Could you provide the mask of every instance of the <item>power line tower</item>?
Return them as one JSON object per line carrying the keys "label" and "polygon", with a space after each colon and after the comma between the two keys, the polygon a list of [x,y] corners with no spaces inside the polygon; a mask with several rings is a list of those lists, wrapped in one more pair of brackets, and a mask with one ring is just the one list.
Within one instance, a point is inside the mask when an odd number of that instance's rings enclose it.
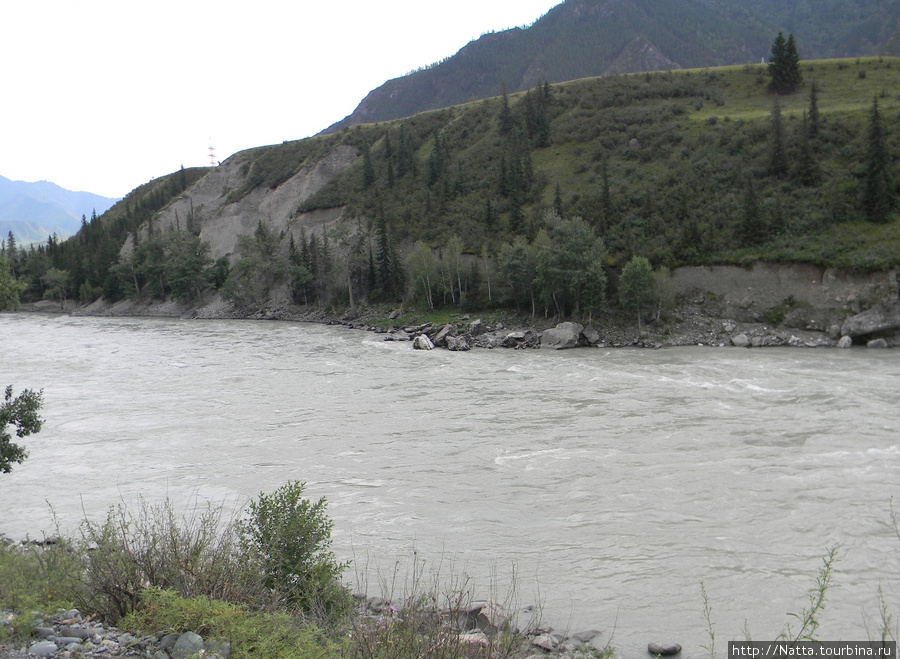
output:
{"label": "power line tower", "polygon": [[217,167],[219,163],[216,159],[214,146],[211,143],[208,148],[209,158],[209,162],[211,167]]}

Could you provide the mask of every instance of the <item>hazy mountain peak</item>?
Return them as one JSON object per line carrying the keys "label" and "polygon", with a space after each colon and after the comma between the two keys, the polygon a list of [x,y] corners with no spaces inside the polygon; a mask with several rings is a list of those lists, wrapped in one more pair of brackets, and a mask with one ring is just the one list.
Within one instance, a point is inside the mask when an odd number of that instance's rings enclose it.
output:
{"label": "hazy mountain peak", "polygon": [[102,214],[118,200],[87,192],[67,190],[56,184],[45,180],[30,182],[15,180],[0,176],[0,239],[5,239],[10,230],[21,244],[46,240],[48,236],[54,233],[61,237],[66,237],[75,233],[80,226],[82,216],[91,217],[92,213]]}

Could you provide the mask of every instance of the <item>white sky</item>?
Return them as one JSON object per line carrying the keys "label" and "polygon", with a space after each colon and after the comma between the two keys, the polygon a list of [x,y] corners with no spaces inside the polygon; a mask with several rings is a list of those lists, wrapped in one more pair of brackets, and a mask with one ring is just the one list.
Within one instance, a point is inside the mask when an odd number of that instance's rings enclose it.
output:
{"label": "white sky", "polygon": [[15,180],[49,180],[67,189],[119,197],[149,180],[184,167],[208,165],[211,143],[219,161],[242,149],[311,136],[351,113],[367,93],[387,80],[447,57],[485,32],[531,23],[562,0],[156,0],[6,0],[0,13],[0,60],[3,66],[0,102],[0,175]]}

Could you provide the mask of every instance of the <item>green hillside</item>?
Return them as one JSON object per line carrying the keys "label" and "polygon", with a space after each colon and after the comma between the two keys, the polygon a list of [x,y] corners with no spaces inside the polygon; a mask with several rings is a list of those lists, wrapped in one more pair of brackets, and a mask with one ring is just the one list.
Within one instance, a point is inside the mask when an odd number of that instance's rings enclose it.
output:
{"label": "green hillside", "polygon": [[[760,259],[782,262],[803,262],[859,269],[879,269],[898,265],[900,258],[897,223],[876,226],[866,222],[860,198],[866,153],[866,130],[874,98],[882,118],[887,148],[894,165],[898,151],[898,60],[887,58],[803,62],[804,84],[797,93],[780,98],[769,94],[766,68],[761,65],[595,78],[550,86],[543,118],[546,128],[531,126],[540,91],[509,97],[518,128],[505,138],[497,129],[502,100],[497,98],[381,125],[358,127],[344,132],[345,138],[369,143],[376,181],[365,187],[362,162],[303,205],[302,210],[347,204],[357,215],[390,217],[399,236],[440,246],[452,233],[462,237],[470,251],[494,247],[516,234],[535,237],[545,211],[556,203],[562,215],[581,215],[605,240],[614,264],[640,253],[658,264],[745,263]],[[785,169],[772,168],[774,103],[780,106]],[[817,89],[818,121],[804,123],[813,82]],[[747,211],[755,202],[758,216],[756,235],[744,236]],[[442,149],[440,175],[432,176],[436,140]],[[408,163],[403,176],[398,173],[404,156]],[[386,141],[392,143],[389,173]]]}
{"label": "green hillside", "polygon": [[372,91],[352,114],[328,129],[329,133],[349,125],[389,120],[501,94],[504,83],[511,92],[524,91],[542,80],[557,82],[609,74],[737,64],[753,64],[769,57],[772,36],[778,32],[794,33],[802,46],[801,55],[806,59],[880,55],[900,55],[900,0],[777,0],[565,0],[527,28],[488,34],[462,48],[458,53],[430,67],[391,81]]}
{"label": "green hillside", "polygon": [[[167,231],[152,230],[157,210],[186,195],[206,170],[180,172],[142,187],[65,242],[17,257],[12,266],[31,283],[25,299],[48,295],[44,275],[50,267],[66,278],[69,295],[89,302],[101,293],[111,301],[122,297],[198,299],[202,289],[214,287],[239,304],[259,308],[279,289],[288,291],[296,303],[345,305],[354,301],[398,301],[411,296],[427,307],[542,306],[555,314],[590,313],[602,307],[622,267],[636,257],[646,258],[654,268],[704,264],[803,263],[872,272],[900,266],[900,223],[896,222],[900,111],[900,58],[868,58],[802,62],[803,83],[794,95],[771,95],[766,67],[757,65],[588,78],[557,85],[542,84],[524,93],[484,100],[391,122],[355,126],[335,134],[251,150],[234,156],[244,178],[224,194],[230,204],[264,196],[256,193],[280,187],[298,172],[312,170],[340,145],[352,146],[359,157],[311,196],[298,199],[282,234],[271,229],[261,207],[257,231],[238,240],[238,258],[213,261],[189,215]],[[334,225],[304,225],[307,212],[341,208]],[[118,263],[119,247],[141,227],[140,242],[125,261]]]}

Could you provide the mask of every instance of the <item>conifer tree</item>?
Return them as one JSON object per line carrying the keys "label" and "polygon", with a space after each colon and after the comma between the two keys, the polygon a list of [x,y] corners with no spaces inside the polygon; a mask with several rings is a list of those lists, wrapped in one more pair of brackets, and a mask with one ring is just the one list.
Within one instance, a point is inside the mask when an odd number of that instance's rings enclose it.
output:
{"label": "conifer tree", "polygon": [[564,215],[563,208],[563,204],[560,184],[556,182],[554,193],[554,198],[553,207],[557,214],[561,217]]}
{"label": "conifer tree", "polygon": [[873,101],[868,125],[862,198],[863,211],[870,222],[885,223],[891,221],[896,199],[895,182],[890,170],[890,162],[885,141],[884,133],[876,97]]}
{"label": "conifer tree", "polygon": [[613,214],[614,212],[610,187],[607,162],[605,160],[602,165],[601,177],[602,183],[600,205],[602,215],[599,228],[598,228],[602,235],[613,223]]}
{"label": "conifer tree", "polygon": [[374,167],[371,158],[369,146],[365,146],[363,153],[363,187],[366,189],[370,188],[374,183],[376,177]]}
{"label": "conifer tree", "polygon": [[818,185],[821,177],[821,172],[815,158],[812,146],[812,130],[809,126],[809,121],[805,112],[804,113],[798,137],[798,143],[796,165],[796,178],[803,185],[807,187],[812,187]]}
{"label": "conifer tree", "polygon": [[787,171],[787,156],[785,147],[784,130],[780,102],[776,97],[770,117],[770,143],[771,147],[770,158],[770,173],[778,177],[783,176]]}
{"label": "conifer tree", "polygon": [[820,117],[818,107],[818,102],[817,98],[818,92],[818,87],[816,82],[812,81],[810,87],[808,117],[808,125],[809,135],[812,139],[818,137],[820,125]]}
{"label": "conifer tree", "polygon": [[739,229],[739,237],[740,245],[744,247],[752,246],[761,243],[765,233],[762,223],[757,194],[755,185],[752,179],[748,179],[744,188],[743,207],[741,222]]}
{"label": "conifer tree", "polygon": [[771,57],[768,66],[768,71],[771,78],[770,89],[778,95],[793,93],[802,82],[802,74],[799,67],[799,56],[794,35],[790,34],[789,38],[785,40],[783,33],[779,32],[772,46]]}
{"label": "conifer tree", "polygon": [[790,33],[787,41],[785,45],[784,60],[784,68],[787,85],[790,92],[795,92],[802,82],[802,73],[799,66],[800,59],[794,34]]}
{"label": "conifer tree", "polygon": [[514,121],[509,102],[506,82],[504,80],[502,87],[502,95],[501,106],[498,118],[498,127],[499,133],[503,136],[508,136],[512,132],[514,125]]}
{"label": "conifer tree", "polygon": [[388,187],[393,187],[394,181],[393,156],[393,151],[389,131],[385,131],[385,137],[384,158],[385,158],[387,169],[387,173]]}

